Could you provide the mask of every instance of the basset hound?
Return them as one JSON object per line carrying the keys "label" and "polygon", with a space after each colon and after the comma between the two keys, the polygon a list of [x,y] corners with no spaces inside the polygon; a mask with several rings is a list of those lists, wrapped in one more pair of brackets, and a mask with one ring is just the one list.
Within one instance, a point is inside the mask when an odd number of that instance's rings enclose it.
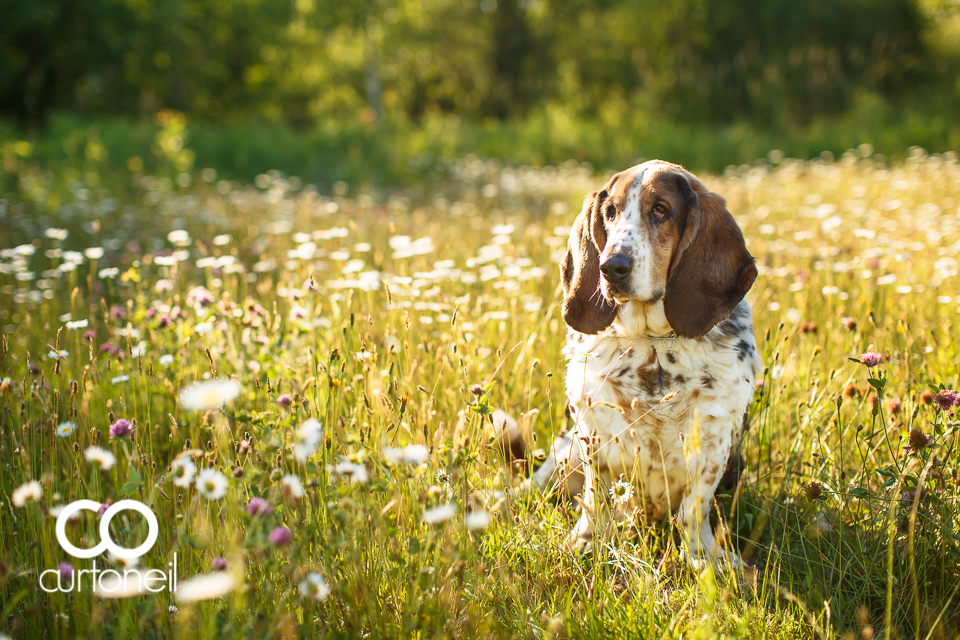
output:
{"label": "basset hound", "polygon": [[531,479],[541,489],[562,482],[571,493],[579,493],[578,478],[582,478],[582,514],[570,536],[570,545],[582,549],[615,517],[676,518],[687,561],[695,568],[724,559],[739,567],[738,555],[719,546],[708,521],[714,495],[727,469],[736,463],[761,362],[753,333],[750,307],[744,297],[759,273],[741,231],[722,198],[681,166],[653,159],[614,175],[600,191],[589,193],[572,228],[561,268],[563,296],[562,315],[569,328],[566,345],[566,393],[573,426],[555,441],[544,463]]}

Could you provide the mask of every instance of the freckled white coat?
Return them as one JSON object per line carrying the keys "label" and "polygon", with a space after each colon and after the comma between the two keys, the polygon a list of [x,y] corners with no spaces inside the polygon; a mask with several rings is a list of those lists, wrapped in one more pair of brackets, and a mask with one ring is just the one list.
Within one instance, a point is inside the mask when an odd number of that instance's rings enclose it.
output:
{"label": "freckled white coat", "polygon": [[[609,330],[593,337],[571,331],[565,351],[568,360],[566,388],[574,422],[573,437],[579,439],[584,454],[585,504],[592,505],[592,491],[606,491],[621,474],[636,486],[633,500],[616,508],[622,513],[639,506],[649,518],[660,519],[678,512],[689,552],[695,561],[719,554],[707,517],[715,490],[740,437],[744,415],[752,398],[760,362],[755,345],[748,304],[744,300],[732,316],[714,328],[706,337],[697,339],[666,339],[645,337],[669,335],[671,331],[662,315],[662,305],[642,315],[625,305]],[[583,540],[592,536],[592,522],[586,511],[574,533]],[[660,401],[670,393],[676,394],[664,403]]]}

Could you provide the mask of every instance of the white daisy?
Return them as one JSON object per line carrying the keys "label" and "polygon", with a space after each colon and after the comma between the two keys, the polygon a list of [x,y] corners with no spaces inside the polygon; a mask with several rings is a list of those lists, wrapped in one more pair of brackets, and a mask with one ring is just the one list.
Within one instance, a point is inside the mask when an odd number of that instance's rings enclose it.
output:
{"label": "white daisy", "polygon": [[114,454],[107,450],[96,446],[90,446],[85,450],[84,455],[87,460],[98,465],[101,470],[108,471],[113,467],[116,461]]}
{"label": "white daisy", "polygon": [[328,468],[333,473],[342,479],[348,477],[353,484],[368,482],[368,474],[366,468],[363,464],[354,463],[347,460],[343,460],[336,465],[332,469]]}
{"label": "white daisy", "polygon": [[48,352],[48,357],[55,359],[63,359],[69,356],[69,352],[66,350],[52,350]]}
{"label": "white daisy", "polygon": [[298,499],[302,498],[304,494],[304,490],[301,482],[298,476],[290,474],[283,476],[281,490],[284,496],[289,498]]}
{"label": "white daisy", "polygon": [[231,379],[216,379],[195,384],[180,393],[180,403],[185,409],[199,411],[206,411],[219,408],[236,398],[240,394],[241,390],[239,383]]}
{"label": "white daisy", "polygon": [[388,447],[383,450],[384,456],[388,459],[394,462],[401,462],[416,465],[421,464],[426,461],[429,455],[429,451],[427,447],[423,445],[416,444],[398,448]]}
{"label": "white daisy", "polygon": [[195,333],[202,335],[208,333],[213,329],[213,324],[209,322],[200,322],[195,327]]}
{"label": "white daisy", "polygon": [[94,592],[97,597],[109,599],[123,599],[138,596],[145,592],[143,580],[131,573],[129,574],[125,571],[114,571],[110,572],[104,572],[98,580],[94,581]]}
{"label": "white daisy", "polygon": [[311,571],[300,584],[300,593],[305,598],[314,600],[319,602],[325,600],[331,592],[330,588],[320,574]]}
{"label": "white daisy", "polygon": [[300,462],[304,462],[310,458],[315,452],[322,438],[322,426],[320,422],[314,418],[310,418],[302,424],[298,430],[298,436],[299,442],[294,445],[294,456]]}
{"label": "white daisy", "polygon": [[82,328],[86,328],[89,324],[89,319],[81,319],[83,320],[70,321],[66,323],[66,329],[74,330]]}
{"label": "white daisy", "polygon": [[444,504],[425,511],[423,515],[423,521],[428,524],[439,524],[448,520],[454,516],[457,510],[455,505],[451,504]]}
{"label": "white daisy", "polygon": [[64,421],[57,427],[55,432],[58,437],[64,438],[69,436],[73,434],[77,427],[77,423],[70,421]]}
{"label": "white daisy", "polygon": [[181,603],[208,600],[219,598],[228,594],[237,586],[237,580],[230,572],[219,571],[215,573],[202,575],[178,583],[175,594],[177,601]]}
{"label": "white daisy", "polygon": [[160,366],[169,367],[174,361],[173,355],[168,354],[160,355],[159,362]]}
{"label": "white daisy", "polygon": [[13,491],[11,495],[11,500],[14,506],[21,508],[25,506],[28,501],[40,501],[43,491],[39,481],[32,480],[23,484]]}
{"label": "white daisy", "polygon": [[173,478],[173,484],[178,487],[185,488],[189,487],[192,483],[197,472],[195,464],[189,456],[181,455],[172,462],[171,467],[171,474]]}
{"label": "white daisy", "polygon": [[481,509],[472,511],[464,516],[464,523],[467,529],[472,530],[478,530],[485,529],[491,524],[491,515],[486,511]]}
{"label": "white daisy", "polygon": [[625,504],[633,497],[633,488],[631,484],[623,480],[618,480],[610,487],[609,494],[616,504]]}
{"label": "white daisy", "polygon": [[112,378],[111,380],[112,384],[118,384],[124,382],[129,381],[130,377],[129,375],[123,375],[117,376]]}
{"label": "white daisy", "polygon": [[206,468],[199,473],[196,480],[196,486],[200,494],[205,498],[209,500],[218,500],[224,497],[228,484],[228,480],[223,474],[216,470],[211,468]]}

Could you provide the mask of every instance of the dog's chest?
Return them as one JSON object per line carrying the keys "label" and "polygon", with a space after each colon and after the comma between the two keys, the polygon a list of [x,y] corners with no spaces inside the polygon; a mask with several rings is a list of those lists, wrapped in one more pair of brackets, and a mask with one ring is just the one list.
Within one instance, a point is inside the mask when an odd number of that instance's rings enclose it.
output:
{"label": "dog's chest", "polygon": [[697,415],[698,447],[717,458],[727,455],[731,440],[737,436],[743,413],[753,394],[755,374],[759,361],[752,333],[745,330],[742,335],[715,336],[703,340],[628,338],[611,333],[594,336],[571,335],[567,347],[568,358],[567,387],[568,398],[577,416],[579,436],[594,441],[595,462],[600,472],[614,479],[621,473],[643,479],[645,501],[652,515],[663,516],[667,502],[677,507],[679,495],[686,483],[686,459],[681,435],[689,437]]}

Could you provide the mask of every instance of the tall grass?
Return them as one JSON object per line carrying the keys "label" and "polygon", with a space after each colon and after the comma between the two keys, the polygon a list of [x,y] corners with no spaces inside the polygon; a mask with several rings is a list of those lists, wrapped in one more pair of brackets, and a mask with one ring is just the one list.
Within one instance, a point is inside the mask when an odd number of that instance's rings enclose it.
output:
{"label": "tall grass", "polygon": [[[579,505],[535,495],[505,499],[530,469],[505,465],[489,420],[496,407],[517,418],[527,441],[531,466],[565,422],[557,264],[582,195],[606,179],[573,161],[556,167],[513,169],[475,159],[451,163],[446,180],[407,189],[316,189],[272,171],[246,186],[197,171],[159,177],[126,170],[51,172],[18,158],[0,208],[5,242],[0,261],[0,523],[0,632],[15,638],[120,637],[797,637],[955,638],[960,629],[957,413],[944,390],[958,387],[957,251],[960,246],[960,168],[955,157],[917,154],[890,168],[861,148],[833,162],[784,160],[707,177],[708,186],[727,198],[762,272],[749,296],[765,372],[751,409],[743,478],[734,492],[718,496],[714,517],[724,537],[757,570],[693,573],[679,561],[673,525],[624,521],[586,557],[570,554],[561,543],[578,516]],[[159,518],[159,540],[139,566],[163,568],[176,557],[181,581],[208,574],[228,576],[225,596],[211,586],[189,602],[168,591],[110,600],[88,592],[47,594],[38,587],[39,573],[69,562],[75,572],[90,565],[66,556],[54,536],[56,508],[80,498],[114,503],[124,497],[145,502]],[[242,392],[221,409],[195,411],[177,398],[199,380],[235,378]],[[144,521],[128,512],[114,519],[113,539],[132,548],[146,536]],[[225,495],[176,476],[186,462],[224,474]],[[96,518],[88,512],[66,529],[74,545],[97,544]],[[117,464],[103,471],[85,456],[94,444],[113,453]],[[43,494],[16,507],[12,494],[37,479]],[[405,461],[391,448],[425,444],[426,459]],[[851,360],[870,350],[885,356],[874,368]],[[133,422],[132,435],[108,431],[120,418]],[[318,441],[302,426],[312,417],[322,425]],[[61,438],[56,430],[70,420],[78,427]],[[264,498],[270,511],[250,506],[251,498]]]}

